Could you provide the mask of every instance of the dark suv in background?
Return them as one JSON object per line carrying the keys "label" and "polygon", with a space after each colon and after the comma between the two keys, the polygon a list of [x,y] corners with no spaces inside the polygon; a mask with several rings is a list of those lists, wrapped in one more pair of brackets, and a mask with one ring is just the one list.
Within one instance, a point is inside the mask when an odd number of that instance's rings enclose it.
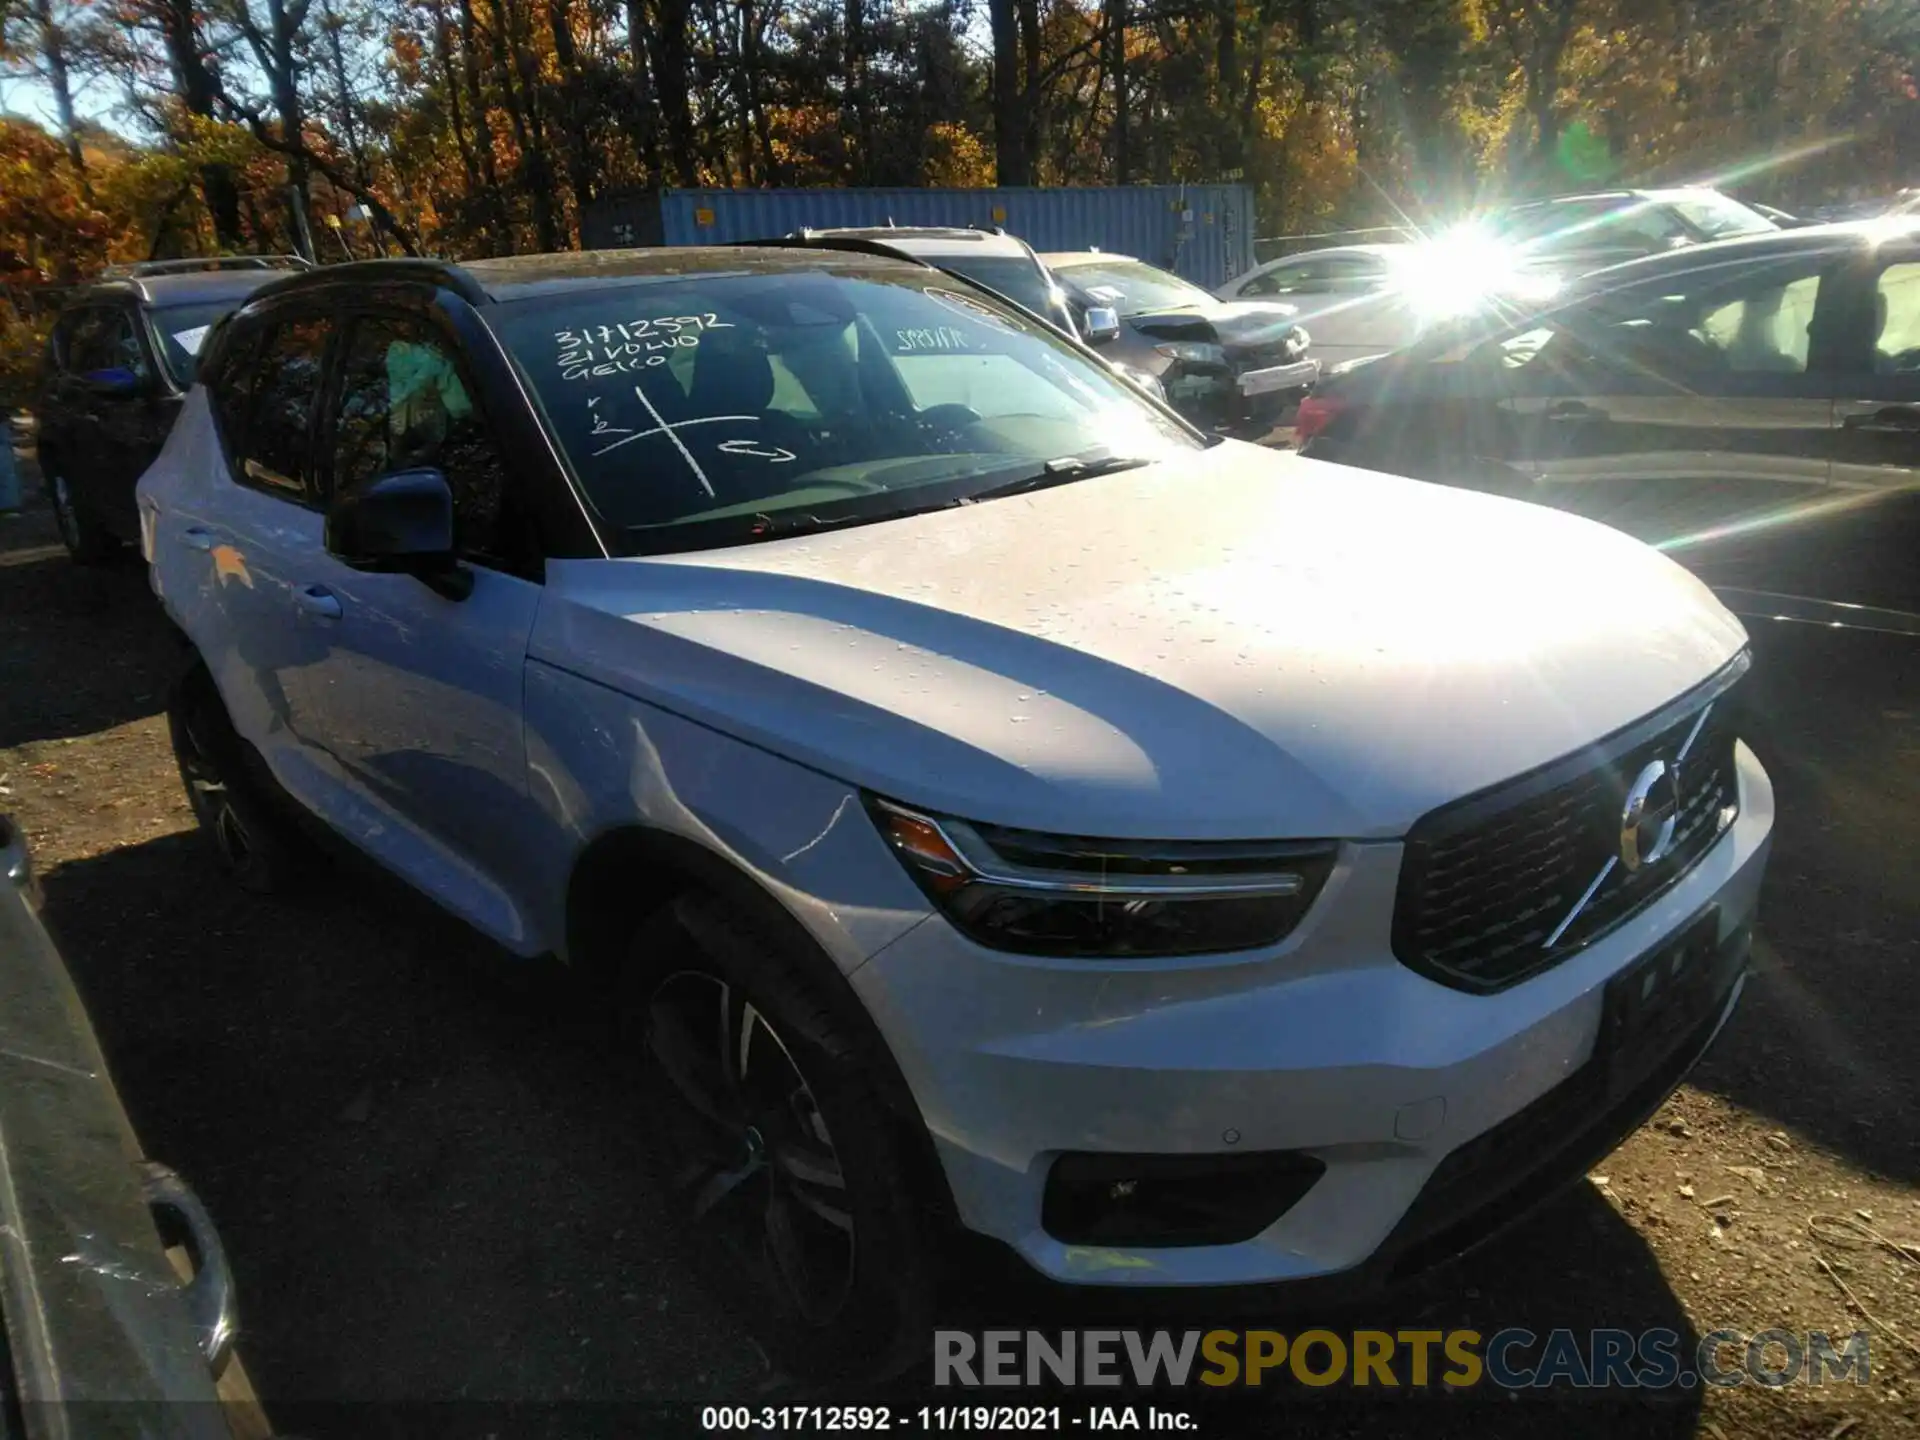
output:
{"label": "dark suv in background", "polygon": [[184,396],[193,384],[196,353],[210,328],[262,284],[308,265],[297,257],[249,256],[205,260],[165,261],[115,268],[73,293],[52,330],[36,407],[39,462],[65,545],[78,563],[97,563],[139,537],[133,486],[164,444]]}

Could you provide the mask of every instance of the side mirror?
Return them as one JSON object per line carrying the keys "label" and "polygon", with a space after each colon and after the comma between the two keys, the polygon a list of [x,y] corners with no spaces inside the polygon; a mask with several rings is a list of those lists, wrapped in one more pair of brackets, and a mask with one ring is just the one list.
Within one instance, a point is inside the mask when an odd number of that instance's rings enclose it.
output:
{"label": "side mirror", "polygon": [[114,398],[130,398],[140,394],[146,389],[145,382],[133,370],[121,367],[111,367],[87,372],[83,377],[88,386],[97,393]]}
{"label": "side mirror", "polygon": [[326,550],[351,568],[369,572],[411,574],[441,589],[452,577],[467,574],[456,565],[453,497],[444,474],[437,469],[423,468],[391,472],[337,496],[325,516],[324,541]]}
{"label": "side mirror", "polygon": [[1120,330],[1117,312],[1110,307],[1092,307],[1087,310],[1082,325],[1082,336],[1087,344],[1097,346],[1112,342],[1119,337]]}

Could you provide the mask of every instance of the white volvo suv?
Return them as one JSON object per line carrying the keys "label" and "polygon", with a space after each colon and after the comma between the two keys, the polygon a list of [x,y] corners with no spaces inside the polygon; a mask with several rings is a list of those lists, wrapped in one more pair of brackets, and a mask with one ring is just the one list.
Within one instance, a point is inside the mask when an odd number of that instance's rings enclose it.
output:
{"label": "white volvo suv", "polygon": [[169,713],[184,780],[216,855],[242,883],[273,885],[302,817],[353,844],[511,951],[606,976],[627,1020],[668,1185],[749,1318],[789,1365],[840,1371],[897,1364],[927,1342],[935,1256],[957,1226],[1000,1242],[1040,1275],[1072,1285],[1170,1287],[1285,1282],[1356,1292],[1459,1251],[1595,1161],[1669,1094],[1738,1001],[1774,811],[1768,778],[1738,733],[1745,632],[1686,571],[1619,533],[1562,513],[1205,439],[1064,337],[939,271],[875,254],[727,249],[332,267],[264,288],[210,339],[196,390],[139,495],[153,583],[190,651]]}

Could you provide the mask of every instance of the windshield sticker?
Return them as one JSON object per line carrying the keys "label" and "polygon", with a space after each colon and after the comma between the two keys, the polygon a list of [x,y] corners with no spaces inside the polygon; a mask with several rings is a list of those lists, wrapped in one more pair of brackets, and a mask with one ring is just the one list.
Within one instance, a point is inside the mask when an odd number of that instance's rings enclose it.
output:
{"label": "windshield sticker", "polygon": [[895,354],[906,354],[932,351],[939,352],[963,351],[974,348],[968,336],[960,330],[943,326],[930,328],[897,329],[895,333]]}
{"label": "windshield sticker", "polygon": [[1126,297],[1125,292],[1119,288],[1109,285],[1087,287],[1087,293],[1091,297],[1111,305],[1124,301]]}
{"label": "windshield sticker", "polygon": [[652,317],[553,332],[558,348],[556,360],[565,381],[595,378],[630,372],[668,363],[669,354],[676,349],[697,347],[704,332],[738,328],[710,312],[693,315]]}
{"label": "windshield sticker", "polygon": [[204,325],[173,333],[171,339],[182,351],[189,355],[197,355],[200,347],[211,326]]}

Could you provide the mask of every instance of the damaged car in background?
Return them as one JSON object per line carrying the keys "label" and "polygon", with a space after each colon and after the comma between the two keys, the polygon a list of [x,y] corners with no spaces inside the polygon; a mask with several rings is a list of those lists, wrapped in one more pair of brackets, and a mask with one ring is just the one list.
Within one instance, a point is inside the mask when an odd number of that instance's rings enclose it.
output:
{"label": "damaged car in background", "polygon": [[1297,308],[1271,300],[1223,301],[1177,276],[1127,256],[1093,252],[1047,254],[1041,258],[1065,293],[1080,333],[1116,371],[1168,402],[1176,411],[1203,428],[1256,438],[1275,427],[1318,378],[1320,365],[1308,356],[1311,334],[1297,322]]}

